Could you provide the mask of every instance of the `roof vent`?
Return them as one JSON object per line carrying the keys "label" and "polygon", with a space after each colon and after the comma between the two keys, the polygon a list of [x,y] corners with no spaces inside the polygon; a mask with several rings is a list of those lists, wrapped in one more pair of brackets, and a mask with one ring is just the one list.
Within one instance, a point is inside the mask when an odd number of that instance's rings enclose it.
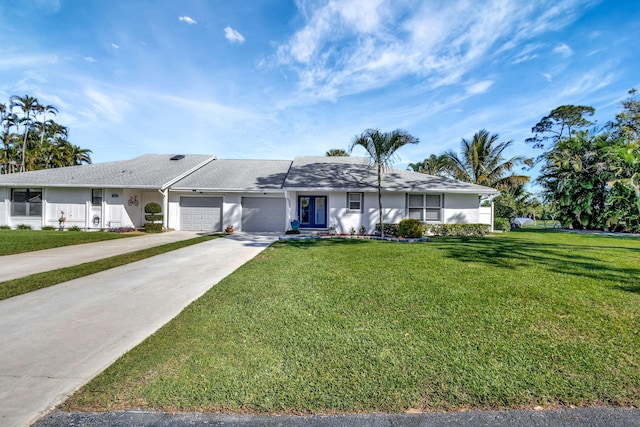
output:
{"label": "roof vent", "polygon": [[183,159],[186,156],[184,155],[175,155],[169,159],[175,161]]}

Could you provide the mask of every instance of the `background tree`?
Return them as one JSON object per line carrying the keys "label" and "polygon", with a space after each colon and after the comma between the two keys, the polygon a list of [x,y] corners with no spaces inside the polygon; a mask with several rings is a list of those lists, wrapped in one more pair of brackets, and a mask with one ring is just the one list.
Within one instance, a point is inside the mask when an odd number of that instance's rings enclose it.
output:
{"label": "background tree", "polygon": [[445,153],[437,156],[432,153],[429,157],[418,163],[409,163],[407,169],[426,174],[446,177],[451,176],[451,163],[449,158]]}
{"label": "background tree", "polygon": [[329,149],[325,154],[325,156],[330,157],[344,157],[349,156],[349,153],[346,151],[342,149]]}
{"label": "background tree", "polygon": [[525,141],[534,143],[534,148],[543,148],[546,141],[550,140],[555,143],[565,138],[571,137],[573,132],[586,129],[594,124],[584,116],[593,116],[595,109],[589,106],[562,105],[551,111],[549,115],[543,117],[532,129],[535,136]]}
{"label": "background tree", "polygon": [[538,180],[548,193],[550,198],[558,210],[558,219],[563,226],[579,229],[602,229],[606,223],[606,203],[608,187],[608,182],[614,177],[606,161],[606,153],[609,146],[612,142],[610,133],[596,129],[589,131],[575,131],[572,137],[559,140],[548,151],[543,154],[544,163]]}
{"label": "background tree", "polygon": [[529,176],[510,173],[515,166],[522,165],[532,166],[533,160],[524,156],[514,156],[506,159],[503,154],[513,143],[514,141],[498,142],[499,134],[491,134],[485,130],[481,130],[475,134],[471,140],[462,139],[460,154],[450,151],[445,152],[449,162],[451,174],[455,179],[476,184],[488,186],[500,190],[512,190],[520,187],[531,180]]}
{"label": "background tree", "polygon": [[417,144],[419,139],[402,130],[395,130],[391,132],[381,132],[377,129],[367,129],[361,134],[354,137],[351,143],[350,150],[351,153],[356,146],[362,147],[366,152],[372,165],[376,168],[377,174],[378,208],[379,206],[379,221],[381,229],[381,236],[384,237],[384,228],[382,204],[382,175],[392,166],[397,150],[408,144]]}
{"label": "background tree", "polygon": [[0,136],[2,143],[0,147],[0,175],[15,172],[68,166],[86,163],[91,163],[90,150],[82,148],[73,144],[68,141],[68,128],[55,122],[52,118],[57,113],[57,109],[53,106],[41,104],[36,98],[27,95],[23,96],[12,96],[8,107],[4,104],[0,104],[0,117],[2,121],[2,132]]}

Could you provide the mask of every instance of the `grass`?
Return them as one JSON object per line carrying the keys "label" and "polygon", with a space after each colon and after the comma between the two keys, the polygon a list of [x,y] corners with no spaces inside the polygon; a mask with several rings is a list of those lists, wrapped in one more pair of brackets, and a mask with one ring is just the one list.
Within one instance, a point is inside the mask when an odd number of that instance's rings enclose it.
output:
{"label": "grass", "polygon": [[110,410],[139,408],[170,411],[214,411],[248,413],[328,413],[343,412],[509,408],[574,405],[640,406],[640,240],[528,230],[522,230],[485,238],[441,238],[426,244],[406,244],[358,240],[313,240],[276,243],[205,294],[162,329],[119,360],[65,403],[67,410]]}
{"label": "grass", "polygon": [[[23,294],[58,284],[67,281],[137,261],[157,255],[220,237],[222,235],[208,235],[171,243],[107,258],[74,266],[36,274],[21,278],[3,282],[0,282],[0,300]],[[99,234],[97,233],[80,233],[83,234]]]}
{"label": "grass", "polygon": [[123,234],[107,232],[65,232],[33,230],[0,230],[0,256],[47,249],[64,246],[130,237],[136,234]]}

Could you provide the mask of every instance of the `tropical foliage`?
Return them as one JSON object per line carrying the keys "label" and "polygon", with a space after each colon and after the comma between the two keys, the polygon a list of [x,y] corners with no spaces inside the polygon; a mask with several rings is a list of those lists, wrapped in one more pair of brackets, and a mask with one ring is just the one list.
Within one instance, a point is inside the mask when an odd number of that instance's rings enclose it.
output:
{"label": "tropical foliage", "polygon": [[[636,91],[631,89],[630,98],[622,102],[622,110],[613,121],[600,128],[586,129],[592,123],[577,114],[593,114],[593,107],[563,106],[555,110],[572,111],[570,133],[562,130],[567,128],[567,124],[559,121],[554,126],[544,129],[537,125],[536,139],[552,140],[552,145],[539,157],[543,164],[539,181],[545,190],[545,197],[550,200],[558,214],[558,219],[564,226],[582,229],[623,229],[640,231],[640,102],[635,97]],[[546,138],[545,133],[551,134],[552,138]]]}
{"label": "tropical foliage", "polygon": [[378,205],[379,209],[379,222],[381,225],[381,235],[384,237],[385,232],[383,219],[382,202],[382,178],[387,169],[391,167],[396,154],[397,150],[408,144],[417,144],[419,139],[402,130],[396,130],[389,132],[382,132],[378,129],[367,129],[362,134],[354,136],[350,148],[350,152],[356,147],[360,147],[365,150],[369,158],[371,164],[376,168],[377,174]]}
{"label": "tropical foliage", "polygon": [[408,169],[425,174],[439,176],[450,176],[451,169],[451,165],[449,158],[446,154],[434,155],[436,154],[432,154],[421,162],[408,164]]}
{"label": "tropical foliage", "polygon": [[69,142],[68,137],[68,128],[59,124],[52,119],[59,111],[54,106],[42,104],[35,98],[28,95],[10,97],[8,104],[0,104],[1,135],[2,145],[0,149],[0,174],[4,174],[34,170],[52,168],[91,163],[90,150],[84,149]]}
{"label": "tropical foliage", "polygon": [[346,150],[342,149],[329,149],[325,154],[325,156],[330,157],[345,157],[349,156],[348,152]]}
{"label": "tropical foliage", "polygon": [[444,153],[449,161],[450,174],[456,179],[463,181],[495,188],[499,190],[513,190],[521,187],[529,181],[529,176],[516,174],[511,172],[517,165],[533,165],[533,160],[523,156],[505,157],[504,152],[512,145],[513,141],[498,142],[499,134],[491,134],[486,130],[477,131],[471,140],[462,139],[460,155],[451,150]]}

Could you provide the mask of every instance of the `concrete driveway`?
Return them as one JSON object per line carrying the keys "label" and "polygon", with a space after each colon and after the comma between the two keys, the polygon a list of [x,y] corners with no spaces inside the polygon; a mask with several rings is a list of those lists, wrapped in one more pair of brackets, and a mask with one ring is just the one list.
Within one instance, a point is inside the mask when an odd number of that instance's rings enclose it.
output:
{"label": "concrete driveway", "polygon": [[201,233],[185,231],[149,234],[99,242],[61,247],[0,257],[0,281],[6,281],[34,274],[71,266],[106,258],[124,253],[131,252],[182,240],[198,237]]}
{"label": "concrete driveway", "polygon": [[270,245],[278,236],[274,234],[244,234],[240,233],[195,245],[19,296],[0,301],[0,426],[28,426],[107,367],[123,354],[152,334],[215,284]]}

